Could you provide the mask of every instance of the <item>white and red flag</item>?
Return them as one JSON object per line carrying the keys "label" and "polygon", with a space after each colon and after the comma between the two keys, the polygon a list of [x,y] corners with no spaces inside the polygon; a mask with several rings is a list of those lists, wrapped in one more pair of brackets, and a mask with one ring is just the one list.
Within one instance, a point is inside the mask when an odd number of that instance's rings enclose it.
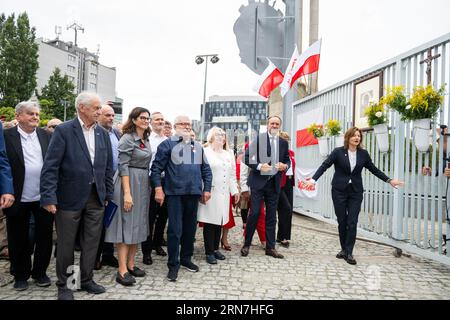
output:
{"label": "white and red flag", "polygon": [[257,92],[263,97],[268,98],[273,90],[280,85],[283,81],[284,76],[280,70],[269,60],[269,65],[261,75],[253,89]]}
{"label": "white and red flag", "polygon": [[296,46],[293,54],[290,60],[289,64],[285,73],[284,79],[281,85],[281,94],[283,98],[293,85],[300,77],[311,74],[319,70],[320,55],[321,45],[321,40],[319,40],[310,47],[300,55]]}

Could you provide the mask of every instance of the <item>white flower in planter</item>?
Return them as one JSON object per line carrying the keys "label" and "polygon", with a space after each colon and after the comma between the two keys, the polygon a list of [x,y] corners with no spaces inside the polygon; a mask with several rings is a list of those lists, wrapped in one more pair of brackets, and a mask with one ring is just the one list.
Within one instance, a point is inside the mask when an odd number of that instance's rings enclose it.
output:
{"label": "white flower in planter", "polygon": [[383,113],[381,112],[377,112],[375,115],[376,117],[381,118],[383,115]]}

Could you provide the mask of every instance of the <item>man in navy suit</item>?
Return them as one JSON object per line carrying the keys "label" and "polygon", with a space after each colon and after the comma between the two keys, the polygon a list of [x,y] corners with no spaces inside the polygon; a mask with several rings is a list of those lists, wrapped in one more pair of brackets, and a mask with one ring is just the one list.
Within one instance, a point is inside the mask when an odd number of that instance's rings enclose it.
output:
{"label": "man in navy suit", "polygon": [[[203,146],[191,139],[191,120],[185,116],[178,116],[174,123],[176,134],[160,143],[157,150],[156,156],[151,168],[151,182],[155,190],[155,201],[162,206],[165,198],[167,198],[168,222],[167,236],[168,240],[168,265],[169,271],[167,277],[169,281],[176,281],[180,265],[191,272],[198,272],[199,268],[192,261],[197,220],[198,201],[205,203],[211,198],[212,178],[212,172],[204,154]],[[162,185],[161,176],[164,171],[165,177],[164,189]]]}
{"label": "man in navy suit", "polygon": [[[256,140],[251,143],[249,147],[245,152],[245,164],[251,169],[247,183],[250,188],[251,196],[251,208],[259,208],[263,199],[266,206],[266,255],[276,258],[285,258],[275,250],[276,213],[281,187],[281,173],[288,170],[290,166],[289,147],[287,141],[280,139],[278,135],[281,125],[282,120],[277,116],[273,116],[268,119],[268,132],[259,135]],[[245,243],[241,250],[241,256],[247,256],[258,221],[260,210],[252,210],[247,220]]]}
{"label": "man in navy suit", "polygon": [[[105,292],[105,288],[93,282],[93,271],[96,259],[96,255],[103,225],[102,221],[106,203],[112,199],[113,191],[113,176],[111,143],[107,132],[96,123],[101,109],[100,98],[95,93],[81,92],[76,99],[77,118],[57,126],[52,138],[45,158],[41,176],[41,205],[48,211],[55,214],[56,227],[58,238],[58,249],[56,266],[58,293],[58,299],[65,300],[73,300],[72,289],[80,289],[96,295]],[[76,234],[79,227],[81,227],[80,241],[82,250],[80,259],[81,279],[81,286],[79,286],[77,266],[74,266],[74,251]]]}

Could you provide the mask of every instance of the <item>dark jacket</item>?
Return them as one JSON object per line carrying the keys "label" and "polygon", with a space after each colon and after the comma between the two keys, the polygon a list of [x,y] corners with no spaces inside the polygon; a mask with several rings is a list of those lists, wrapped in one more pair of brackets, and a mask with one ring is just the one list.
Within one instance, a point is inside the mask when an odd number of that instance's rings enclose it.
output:
{"label": "dark jacket", "polygon": [[93,182],[95,183],[99,201],[101,204],[112,199],[113,191],[113,181],[112,158],[111,144],[108,133],[98,125],[95,129],[95,163],[92,164],[87,146],[78,117],[77,118],[57,126],[51,140],[45,159],[41,175],[41,206],[50,205],[57,205],[58,209],[75,211],[83,208],[88,200]]}
{"label": "dark jacket", "polygon": [[[5,143],[7,155],[11,166],[13,181],[15,202],[12,207],[5,209],[5,214],[9,215],[14,214],[17,212],[19,205],[21,201],[25,177],[25,165],[20,134],[17,127],[6,129],[4,132]],[[48,132],[41,128],[37,128],[36,133],[41,147],[42,155],[43,160],[47,151],[51,136]]]}
{"label": "dark jacket", "polygon": [[164,172],[165,176],[164,191],[166,195],[200,195],[204,192],[211,192],[212,178],[212,171],[206,159],[203,148],[198,142],[191,142],[185,145],[182,138],[177,136],[173,136],[159,144],[155,158],[151,168],[151,182],[153,187],[161,187],[161,173]]}
{"label": "dark jacket", "polygon": [[348,150],[344,149],[344,146],[339,148],[336,148],[324,162],[314,175],[312,179],[317,181],[325,172],[329,168],[334,164],[335,171],[332,182],[332,188],[339,191],[345,191],[350,179],[351,179],[354,190],[357,192],[363,193],[364,192],[362,180],[362,172],[363,168],[368,169],[373,174],[384,182],[388,182],[390,179],[374,165],[368,152],[363,149],[357,149],[357,161],[355,169],[351,172],[350,162],[348,154]]}
{"label": "dark jacket", "polygon": [[[247,184],[252,190],[259,190],[263,189],[269,179],[275,179],[275,184],[277,192],[279,193],[281,189],[281,181],[282,173],[278,171],[274,176],[261,174],[261,173],[257,168],[259,164],[267,163],[271,165],[270,159],[272,154],[269,137],[268,133],[263,133],[258,136],[256,141],[252,142],[246,150],[244,158],[245,160],[245,164],[251,169],[248,177]],[[278,161],[284,164],[288,165],[288,169],[291,165],[289,154],[289,146],[287,141],[278,137]],[[262,158],[266,156],[266,160]]]}
{"label": "dark jacket", "polygon": [[0,195],[7,194],[14,194],[12,179],[11,170],[6,153],[3,132],[3,127],[0,121]]}

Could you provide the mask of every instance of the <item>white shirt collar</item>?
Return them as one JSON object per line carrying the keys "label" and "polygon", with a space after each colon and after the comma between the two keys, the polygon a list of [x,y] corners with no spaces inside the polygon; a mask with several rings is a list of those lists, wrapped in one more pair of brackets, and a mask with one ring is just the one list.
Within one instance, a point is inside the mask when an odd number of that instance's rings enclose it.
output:
{"label": "white shirt collar", "polygon": [[158,135],[155,131],[151,131],[150,137],[151,136],[153,138],[162,138],[160,139],[164,138],[168,138],[162,133],[161,135]]}
{"label": "white shirt collar", "polygon": [[17,129],[18,131],[21,136],[25,139],[32,138],[32,139],[36,138],[37,134],[36,129],[30,134],[21,129],[21,128],[18,124]]}
{"label": "white shirt collar", "polygon": [[96,121],[90,128],[87,128],[87,127],[80,117],[78,115],[78,119],[82,128],[86,129],[84,130],[88,130],[95,129],[97,125]]}

